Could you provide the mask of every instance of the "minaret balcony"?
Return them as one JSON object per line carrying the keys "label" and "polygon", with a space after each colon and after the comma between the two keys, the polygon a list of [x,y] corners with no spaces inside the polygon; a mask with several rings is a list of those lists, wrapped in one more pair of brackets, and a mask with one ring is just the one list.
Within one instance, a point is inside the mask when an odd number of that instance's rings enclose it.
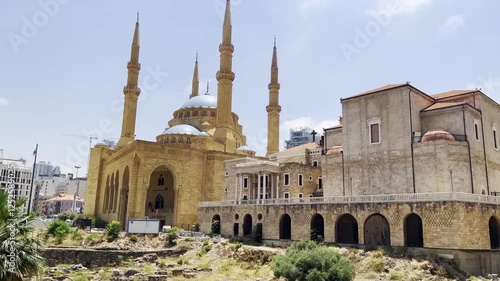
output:
{"label": "minaret balcony", "polygon": [[234,51],[234,45],[230,44],[231,45],[220,44],[219,48],[219,52],[229,52],[233,53]]}
{"label": "minaret balcony", "polygon": [[216,77],[218,81],[223,80],[229,80],[234,81],[235,77],[235,74],[232,72],[229,73],[223,72],[218,71],[216,75]]}

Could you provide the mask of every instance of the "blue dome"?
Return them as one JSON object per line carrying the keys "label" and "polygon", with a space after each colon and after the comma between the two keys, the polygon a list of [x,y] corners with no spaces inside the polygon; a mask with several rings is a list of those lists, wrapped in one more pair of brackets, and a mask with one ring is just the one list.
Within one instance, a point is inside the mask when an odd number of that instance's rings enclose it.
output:
{"label": "blue dome", "polygon": [[197,135],[202,135],[202,133],[196,128],[190,125],[178,125],[174,126],[165,130],[163,134],[178,134]]}
{"label": "blue dome", "polygon": [[240,147],[236,150],[243,151],[251,151],[255,152],[256,151],[248,146],[242,146]]}
{"label": "blue dome", "polygon": [[195,108],[199,107],[206,108],[216,108],[217,106],[217,97],[211,95],[205,94],[207,95],[201,95],[194,97],[190,99],[182,105],[180,109],[191,108]]}

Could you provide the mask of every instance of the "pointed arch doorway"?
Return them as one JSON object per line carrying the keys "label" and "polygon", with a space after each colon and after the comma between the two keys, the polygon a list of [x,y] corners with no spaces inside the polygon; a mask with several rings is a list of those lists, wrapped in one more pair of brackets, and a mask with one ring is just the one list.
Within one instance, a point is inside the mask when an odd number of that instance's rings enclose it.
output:
{"label": "pointed arch doorway", "polygon": [[163,165],[156,168],[151,174],[145,202],[145,215],[150,219],[155,219],[160,220],[160,227],[167,225],[174,226],[175,220],[175,192],[174,188],[175,184],[175,179],[172,171],[167,166]]}

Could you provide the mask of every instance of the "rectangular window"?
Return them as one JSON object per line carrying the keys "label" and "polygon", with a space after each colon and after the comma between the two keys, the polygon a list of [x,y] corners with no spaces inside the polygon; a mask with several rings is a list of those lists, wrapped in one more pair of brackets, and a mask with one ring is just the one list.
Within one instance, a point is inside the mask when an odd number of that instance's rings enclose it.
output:
{"label": "rectangular window", "polygon": [[290,197],[290,193],[289,192],[285,192],[284,194],[284,198],[287,199]]}
{"label": "rectangular window", "polygon": [[265,180],[264,176],[260,176],[260,187],[264,187],[264,180]]}
{"label": "rectangular window", "polygon": [[284,186],[289,186],[290,184],[290,174],[286,173],[288,174],[284,174]]}
{"label": "rectangular window", "polygon": [[494,148],[497,149],[498,149],[498,145],[497,140],[496,130],[493,131],[494,144]]}
{"label": "rectangular window", "polygon": [[380,125],[378,124],[371,124],[370,127],[370,143],[379,143],[380,141]]}
{"label": "rectangular window", "polygon": [[303,186],[303,176],[304,175],[300,174],[298,176],[298,184],[299,186]]}
{"label": "rectangular window", "polygon": [[475,130],[475,136],[476,140],[480,140],[479,139],[478,124],[476,124],[478,123],[474,124]]}
{"label": "rectangular window", "polygon": [[303,198],[303,194],[301,193],[297,194],[299,195],[299,198]]}
{"label": "rectangular window", "polygon": [[243,180],[243,188],[248,188],[248,177],[244,177]]}
{"label": "rectangular window", "polygon": [[312,166],[314,167],[318,167],[318,161],[316,160],[312,162]]}

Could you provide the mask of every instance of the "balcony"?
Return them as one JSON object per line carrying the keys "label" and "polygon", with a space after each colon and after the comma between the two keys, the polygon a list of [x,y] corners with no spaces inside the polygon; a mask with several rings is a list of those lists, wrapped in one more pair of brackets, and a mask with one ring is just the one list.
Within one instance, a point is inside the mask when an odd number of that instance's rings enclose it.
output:
{"label": "balcony", "polygon": [[[286,198],[259,200],[252,200],[240,201],[242,205],[250,205],[260,203],[263,205],[283,205],[306,204],[351,204],[355,203],[359,204],[366,203],[402,203],[425,202],[437,202],[450,201],[476,203],[483,203],[496,205],[500,206],[500,196],[492,196],[467,193],[458,193],[445,192],[441,193],[418,193],[383,195],[369,195],[349,196],[327,197]],[[232,201],[210,202],[200,202],[198,207],[214,207],[233,206],[238,205],[238,201],[230,200]]]}
{"label": "balcony", "polygon": [[413,139],[413,143],[417,143],[429,141],[443,140],[454,141],[463,142],[467,142],[467,135],[463,135],[451,134],[444,132],[431,133],[433,132],[429,133],[431,134],[427,133],[422,136],[414,136]]}

